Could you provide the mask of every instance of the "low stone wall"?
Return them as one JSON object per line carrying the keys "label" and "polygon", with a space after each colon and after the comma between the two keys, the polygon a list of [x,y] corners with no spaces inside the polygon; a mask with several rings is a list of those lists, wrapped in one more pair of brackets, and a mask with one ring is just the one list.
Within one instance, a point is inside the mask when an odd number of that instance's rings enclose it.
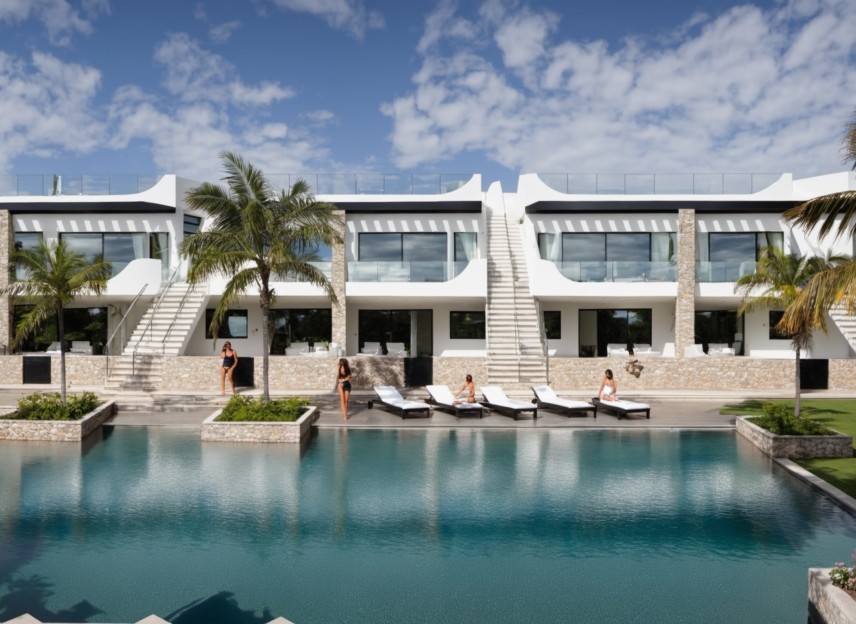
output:
{"label": "low stone wall", "polygon": [[310,435],[312,424],[316,421],[320,414],[316,406],[310,406],[304,414],[295,422],[220,422],[216,420],[223,411],[218,410],[202,423],[201,436],[202,441],[227,442],[295,443],[301,443]]}
{"label": "low stone wall", "polygon": [[484,357],[434,357],[433,362],[433,383],[447,385],[454,391],[458,390],[464,383],[467,374],[471,374],[477,386],[486,383],[488,378],[487,372],[488,364],[488,359]]}
{"label": "low stone wall", "polygon": [[115,401],[108,401],[85,416],[79,421],[48,421],[0,419],[0,440],[73,442],[80,442],[100,427],[109,418],[115,413]]}
{"label": "low stone wall", "polygon": [[845,591],[833,585],[829,576],[830,568],[809,568],[808,573],[808,593],[809,621],[828,624],[851,624],[856,622],[856,601]]}
{"label": "low stone wall", "polygon": [[774,434],[748,421],[747,417],[737,417],[736,422],[736,431],[770,457],[795,459],[820,458],[844,458],[853,456],[853,437],[838,433],[830,436],[814,435],[780,435]]}

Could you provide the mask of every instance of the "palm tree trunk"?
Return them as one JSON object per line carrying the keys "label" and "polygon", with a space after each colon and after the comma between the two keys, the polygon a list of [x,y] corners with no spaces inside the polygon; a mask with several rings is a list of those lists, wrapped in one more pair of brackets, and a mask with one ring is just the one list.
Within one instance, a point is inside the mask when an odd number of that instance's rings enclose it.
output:
{"label": "palm tree trunk", "polygon": [[262,335],[263,343],[262,347],[263,367],[263,401],[266,405],[270,401],[269,384],[269,331],[270,325],[269,321],[270,309],[270,297],[266,283],[263,287],[263,293],[261,297],[262,319]]}
{"label": "palm tree trunk", "polygon": [[59,305],[57,310],[58,314],[58,337],[60,344],[60,385],[61,401],[64,406],[67,402],[66,373],[66,355],[64,335],[64,321],[63,306]]}
{"label": "palm tree trunk", "polygon": [[794,414],[795,418],[800,416],[801,408],[800,402],[801,396],[801,373],[800,347],[796,346],[795,369],[795,393]]}

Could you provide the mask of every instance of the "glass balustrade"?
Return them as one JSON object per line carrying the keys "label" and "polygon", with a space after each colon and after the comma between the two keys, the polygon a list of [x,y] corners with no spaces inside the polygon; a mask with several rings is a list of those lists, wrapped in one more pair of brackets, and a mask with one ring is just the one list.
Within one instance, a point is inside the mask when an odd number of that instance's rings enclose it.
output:
{"label": "glass balustrade", "polygon": [[678,194],[701,195],[732,194],[749,194],[756,193],[772,185],[781,177],[782,173],[698,173],[676,174],[646,174],[571,173],[567,174],[538,174],[540,179],[549,187],[566,194],[647,195],[665,195]]}
{"label": "glass balustrade", "polygon": [[652,262],[638,261],[577,261],[573,262],[554,262],[563,276],[572,281],[587,282],[651,281],[673,282],[677,280],[677,268],[674,263],[667,261],[656,261]]}
{"label": "glass balustrade", "polygon": [[160,181],[163,175],[113,174],[64,174],[60,175],[48,174],[22,174],[18,175],[0,175],[0,196],[43,196],[96,195],[119,195],[140,193],[153,187]]}
{"label": "glass balustrade", "polygon": [[739,278],[746,275],[754,274],[756,265],[755,261],[749,260],[727,260],[729,261],[696,262],[696,277],[698,282],[710,283],[717,282],[734,282]]}
{"label": "glass balustrade", "polygon": [[416,283],[448,281],[457,275],[466,266],[467,262],[458,262],[450,263],[443,261],[356,261],[348,263],[348,282],[407,282]]}
{"label": "glass balustrade", "polygon": [[[332,262],[311,262],[310,264],[322,271],[322,273],[326,276],[328,280],[332,279]],[[273,281],[288,282],[304,282],[305,280],[297,276],[288,274],[284,275],[278,275],[274,276]]]}

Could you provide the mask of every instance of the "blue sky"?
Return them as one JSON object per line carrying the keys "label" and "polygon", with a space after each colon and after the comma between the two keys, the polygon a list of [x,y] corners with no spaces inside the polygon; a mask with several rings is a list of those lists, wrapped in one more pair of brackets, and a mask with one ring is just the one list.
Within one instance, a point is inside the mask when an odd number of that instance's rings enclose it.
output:
{"label": "blue sky", "polygon": [[185,2],[110,0],[0,0],[0,173],[173,173],[198,180],[220,178],[219,151],[237,151],[269,173],[360,172],[479,173],[513,191],[518,172],[684,173],[689,172],[792,172],[798,177],[844,170],[839,149],[845,124],[856,106],[856,17],[851,0],[681,1],[558,0],[504,1],[245,0]]}

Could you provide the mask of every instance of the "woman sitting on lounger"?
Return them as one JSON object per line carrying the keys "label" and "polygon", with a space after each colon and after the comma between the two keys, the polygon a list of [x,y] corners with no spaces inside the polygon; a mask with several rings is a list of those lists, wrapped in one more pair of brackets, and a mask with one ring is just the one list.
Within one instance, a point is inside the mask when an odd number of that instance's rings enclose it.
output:
{"label": "woman sitting on lounger", "polygon": [[617,385],[611,369],[606,369],[604,378],[600,386],[598,393],[598,398],[602,401],[617,401]]}
{"label": "woman sitting on lounger", "polygon": [[[471,374],[467,374],[465,383],[459,391],[457,399],[453,401],[453,406],[462,403],[475,403],[475,394],[476,388]],[[466,393],[466,397],[462,396]]]}

